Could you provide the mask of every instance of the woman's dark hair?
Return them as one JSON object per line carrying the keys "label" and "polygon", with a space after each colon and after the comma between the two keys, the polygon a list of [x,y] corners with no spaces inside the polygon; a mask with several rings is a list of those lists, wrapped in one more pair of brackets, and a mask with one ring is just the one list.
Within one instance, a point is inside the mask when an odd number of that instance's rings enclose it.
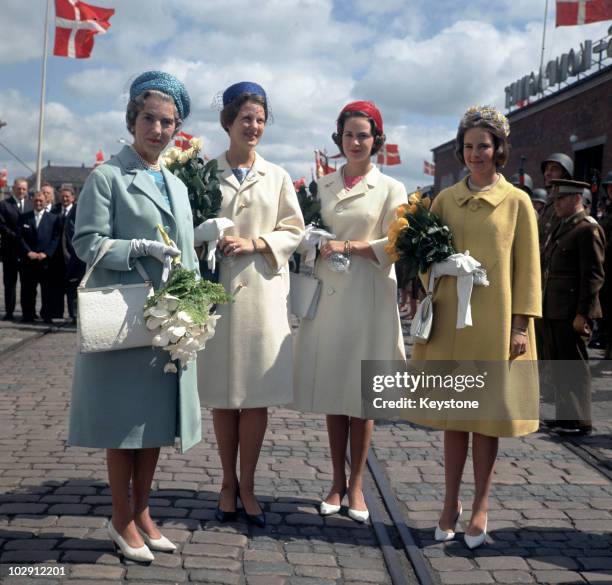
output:
{"label": "woman's dark hair", "polygon": [[480,120],[463,122],[459,126],[455,143],[455,154],[460,163],[465,165],[465,159],[463,154],[465,133],[470,129],[475,128],[481,128],[489,132],[493,138],[494,152],[494,162],[498,170],[504,167],[508,160],[510,151],[510,145],[507,137],[501,129],[483,119],[478,119]]}
{"label": "woman's dark hair", "polygon": [[173,98],[167,94],[157,90],[147,90],[128,101],[126,112],[126,126],[130,134],[134,135],[134,127],[138,115],[144,108],[147,98],[154,96],[165,102],[172,103],[174,111],[175,129],[174,134],[178,133],[182,124],[182,120],[180,117]]}
{"label": "woman's dark hair", "polygon": [[354,111],[345,111],[341,113],[337,120],[337,128],[336,132],[332,134],[332,140],[338,147],[342,155],[345,155],[342,145],[342,138],[346,121],[350,118],[355,117],[361,117],[365,118],[370,122],[371,132],[374,138],[371,154],[372,155],[376,154],[381,148],[384,145],[386,137],[377,127],[373,119],[364,112],[356,110]]}
{"label": "woman's dark hair", "polygon": [[265,121],[268,122],[269,113],[268,109],[267,100],[262,96],[256,94],[244,92],[240,94],[222,109],[220,113],[220,121],[221,125],[226,132],[229,132],[229,128],[234,122],[243,105],[248,102],[251,102],[261,106],[264,110],[265,117]]}

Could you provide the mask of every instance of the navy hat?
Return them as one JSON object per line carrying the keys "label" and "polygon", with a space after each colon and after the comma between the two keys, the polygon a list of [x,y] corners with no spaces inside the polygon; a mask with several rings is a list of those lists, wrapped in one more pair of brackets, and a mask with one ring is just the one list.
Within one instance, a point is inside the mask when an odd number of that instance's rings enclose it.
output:
{"label": "navy hat", "polygon": [[148,71],[139,75],[132,83],[130,89],[130,100],[132,100],[146,91],[153,90],[159,91],[172,97],[178,111],[179,115],[182,120],[186,119],[189,115],[190,111],[190,97],[183,83],[172,75],[162,71]]}
{"label": "navy hat", "polygon": [[224,107],[231,103],[238,96],[245,93],[261,96],[265,100],[267,100],[266,92],[260,85],[254,82],[243,81],[234,84],[228,87],[222,94],[222,102]]}

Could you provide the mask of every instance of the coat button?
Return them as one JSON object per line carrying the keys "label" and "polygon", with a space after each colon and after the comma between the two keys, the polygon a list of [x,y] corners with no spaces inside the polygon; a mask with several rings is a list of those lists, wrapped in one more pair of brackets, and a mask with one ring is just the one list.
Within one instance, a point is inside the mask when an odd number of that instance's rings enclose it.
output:
{"label": "coat button", "polygon": [[480,207],[480,206],[479,202],[475,201],[472,201],[470,204],[470,210],[473,211],[477,211]]}
{"label": "coat button", "polygon": [[333,287],[329,287],[327,290],[327,294],[329,295],[333,295],[335,293],[335,289]]}
{"label": "coat button", "polygon": [[242,283],[238,283],[236,287],[236,292],[240,291],[241,289],[246,288],[246,284]]}
{"label": "coat button", "polygon": [[344,205],[340,204],[337,204],[335,208],[335,211],[339,214],[341,214],[344,210]]}
{"label": "coat button", "polygon": [[248,204],[243,202],[239,206],[240,209],[244,209],[244,208],[248,207]]}

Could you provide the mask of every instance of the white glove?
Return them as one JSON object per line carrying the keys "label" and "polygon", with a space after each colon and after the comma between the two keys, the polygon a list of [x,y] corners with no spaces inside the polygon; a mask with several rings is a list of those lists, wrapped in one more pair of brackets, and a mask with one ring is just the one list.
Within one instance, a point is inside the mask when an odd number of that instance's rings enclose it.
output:
{"label": "white glove", "polygon": [[168,246],[161,242],[144,239],[132,239],[130,245],[130,250],[129,257],[134,258],[145,256],[151,256],[163,263],[166,259],[166,257],[176,257],[182,255],[179,249],[173,246]]}
{"label": "white glove", "polygon": [[195,246],[200,246],[207,242],[207,250],[206,254],[208,267],[214,273],[216,266],[216,249],[218,240],[222,238],[225,230],[235,226],[234,222],[227,218],[212,218],[203,222],[194,229],[194,242]]}

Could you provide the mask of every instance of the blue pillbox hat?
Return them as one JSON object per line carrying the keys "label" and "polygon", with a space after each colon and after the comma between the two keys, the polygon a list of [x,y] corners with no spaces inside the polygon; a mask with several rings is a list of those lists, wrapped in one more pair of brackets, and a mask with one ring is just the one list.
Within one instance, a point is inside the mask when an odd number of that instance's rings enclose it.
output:
{"label": "blue pillbox hat", "polygon": [[149,90],[156,90],[166,94],[172,97],[174,101],[181,119],[186,119],[190,112],[190,97],[183,83],[172,75],[162,71],[148,71],[139,75],[132,83],[130,89],[130,100]]}

